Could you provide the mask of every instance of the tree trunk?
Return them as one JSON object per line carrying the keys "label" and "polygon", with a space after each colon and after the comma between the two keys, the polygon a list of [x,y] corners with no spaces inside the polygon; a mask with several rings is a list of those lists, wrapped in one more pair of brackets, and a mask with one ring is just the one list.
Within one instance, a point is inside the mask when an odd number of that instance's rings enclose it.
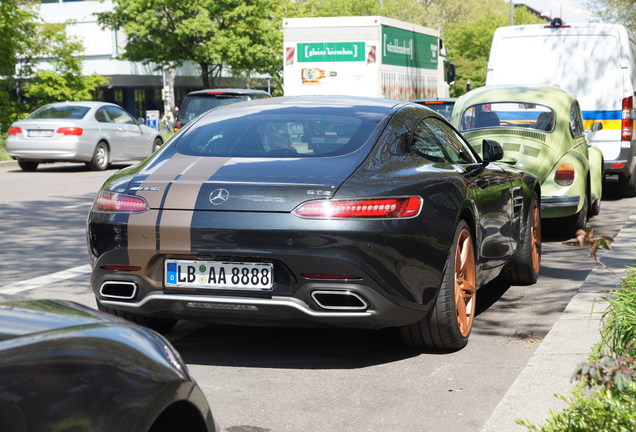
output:
{"label": "tree trunk", "polygon": [[210,82],[209,77],[210,73],[209,68],[209,64],[207,63],[200,63],[201,71],[202,84],[204,89],[210,88]]}

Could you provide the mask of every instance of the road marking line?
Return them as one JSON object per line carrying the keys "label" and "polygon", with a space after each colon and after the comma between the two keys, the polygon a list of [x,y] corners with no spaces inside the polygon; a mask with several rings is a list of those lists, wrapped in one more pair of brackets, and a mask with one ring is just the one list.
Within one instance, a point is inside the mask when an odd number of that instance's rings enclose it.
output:
{"label": "road marking line", "polygon": [[62,271],[46,275],[0,287],[0,294],[15,294],[21,292],[38,288],[42,286],[54,283],[79,276],[87,274],[91,272],[91,267],[88,263],[87,265],[80,266]]}

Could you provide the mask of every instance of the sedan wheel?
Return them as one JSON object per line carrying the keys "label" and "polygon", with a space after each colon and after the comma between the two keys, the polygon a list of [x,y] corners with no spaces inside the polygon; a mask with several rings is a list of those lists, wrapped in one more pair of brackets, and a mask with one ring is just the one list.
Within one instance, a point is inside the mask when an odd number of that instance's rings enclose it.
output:
{"label": "sedan wheel", "polygon": [[401,334],[404,342],[409,346],[421,349],[428,349],[444,351],[455,351],[465,346],[472,328],[475,313],[476,297],[476,267],[474,247],[472,236],[466,222],[462,221],[457,226],[454,243],[450,253],[434,309],[429,316],[417,323],[401,328]]}
{"label": "sedan wheel", "polygon": [[163,145],[163,141],[160,137],[156,137],[153,143],[152,153],[153,151],[153,153],[157,151]]}
{"label": "sedan wheel", "polygon": [[23,171],[31,172],[36,170],[39,164],[38,162],[28,161],[18,161],[18,164]]}
{"label": "sedan wheel", "polygon": [[91,161],[86,164],[90,169],[99,171],[104,170],[108,167],[109,163],[109,153],[107,145],[103,142],[99,142],[96,146],[93,157]]}

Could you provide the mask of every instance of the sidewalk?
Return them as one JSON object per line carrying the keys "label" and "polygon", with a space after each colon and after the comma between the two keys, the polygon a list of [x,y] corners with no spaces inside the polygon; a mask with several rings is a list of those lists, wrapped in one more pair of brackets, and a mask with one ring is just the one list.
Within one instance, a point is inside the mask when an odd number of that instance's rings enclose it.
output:
{"label": "sidewalk", "polygon": [[[566,402],[555,397],[557,393],[568,397],[575,383],[570,380],[577,365],[587,360],[592,348],[600,339],[600,319],[608,304],[600,298],[617,287],[619,280],[606,270],[597,265],[585,280],[566,308],[520,374],[499,403],[480,432],[501,432],[528,431],[515,423],[516,419],[528,420],[537,426],[550,416],[549,410],[558,411],[567,406]],[[627,269],[636,262],[636,215],[631,215],[615,239],[611,250],[602,253],[601,261],[619,274],[625,274]]]}

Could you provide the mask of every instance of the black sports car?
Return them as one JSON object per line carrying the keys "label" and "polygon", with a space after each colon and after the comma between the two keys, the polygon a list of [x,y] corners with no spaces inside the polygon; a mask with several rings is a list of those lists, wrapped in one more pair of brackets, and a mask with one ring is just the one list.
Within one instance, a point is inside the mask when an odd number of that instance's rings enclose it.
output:
{"label": "black sports car", "polygon": [[207,432],[218,430],[205,397],[175,350],[162,336],[153,331],[74,303],[50,300],[5,300],[0,303],[0,431],[22,432],[33,431],[107,431],[154,432],[180,430]]}
{"label": "black sports car", "polygon": [[447,121],[434,112],[416,104],[374,99],[335,97],[289,97],[239,103],[213,110],[186,126],[154,156],[111,177],[100,190],[88,218],[88,239],[93,268],[91,282],[99,308],[164,331],[178,318],[242,324],[321,325],[373,328],[399,327],[405,343],[420,348],[450,350],[465,346],[474,318],[476,289],[503,272],[512,284],[535,283],[540,261],[540,192],[535,177],[504,164],[493,163],[504,155],[498,143],[486,140],[483,161]]}

